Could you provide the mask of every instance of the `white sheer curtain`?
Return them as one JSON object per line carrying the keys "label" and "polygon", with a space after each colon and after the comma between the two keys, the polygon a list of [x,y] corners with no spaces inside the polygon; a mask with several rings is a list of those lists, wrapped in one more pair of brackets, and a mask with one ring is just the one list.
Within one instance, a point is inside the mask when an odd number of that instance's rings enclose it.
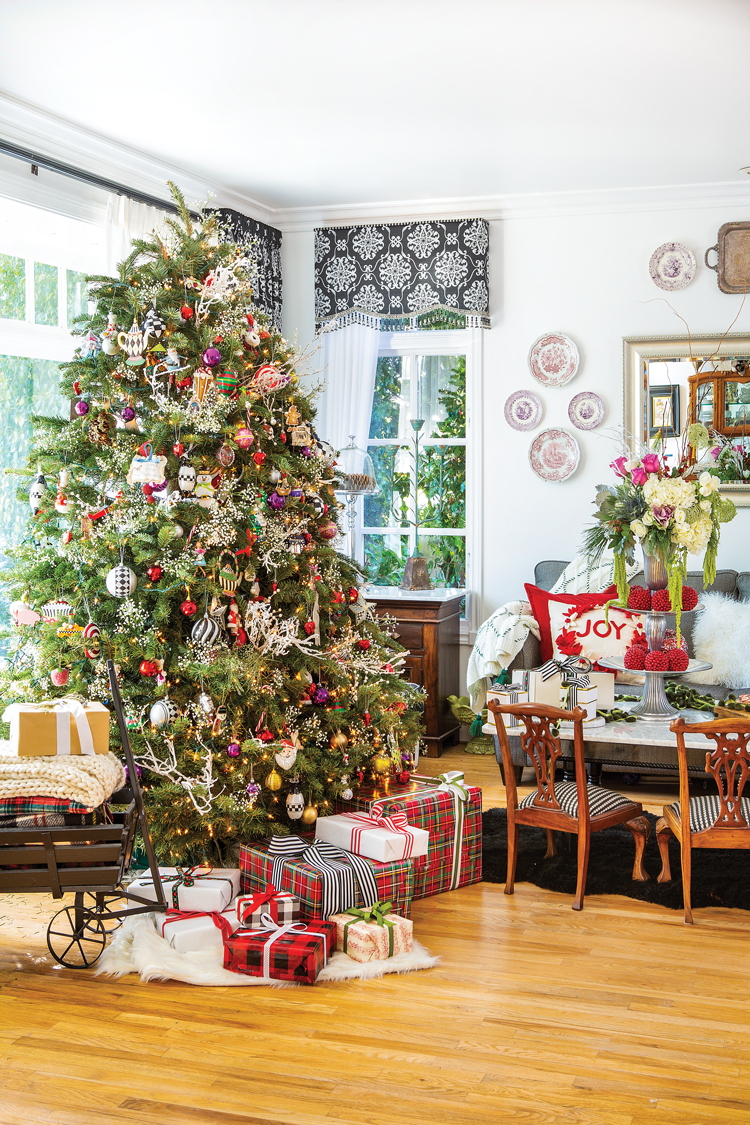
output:
{"label": "white sheer curtain", "polygon": [[352,324],[340,329],[325,333],[323,337],[323,368],[321,373],[325,382],[325,389],[320,399],[316,427],[319,436],[338,450],[349,444],[351,434],[357,446],[365,449],[368,439],[376,374],[378,351],[381,335],[378,330],[364,325]]}
{"label": "white sheer curtain", "polygon": [[107,272],[111,275],[115,273],[117,265],[123,261],[130,253],[132,240],[136,238],[148,238],[153,230],[159,230],[168,213],[158,208],[131,199],[123,195],[109,194],[106,218],[106,238]]}

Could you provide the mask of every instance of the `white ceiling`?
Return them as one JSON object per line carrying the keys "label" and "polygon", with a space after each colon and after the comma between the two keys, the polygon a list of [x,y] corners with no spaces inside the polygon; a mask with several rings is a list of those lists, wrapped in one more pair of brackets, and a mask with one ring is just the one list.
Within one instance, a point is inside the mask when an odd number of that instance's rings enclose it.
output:
{"label": "white ceiling", "polygon": [[739,168],[750,163],[745,61],[750,54],[750,2],[746,0],[217,0],[24,0],[0,0],[1,86],[7,93],[101,135],[278,208],[500,196],[512,194],[748,181]]}

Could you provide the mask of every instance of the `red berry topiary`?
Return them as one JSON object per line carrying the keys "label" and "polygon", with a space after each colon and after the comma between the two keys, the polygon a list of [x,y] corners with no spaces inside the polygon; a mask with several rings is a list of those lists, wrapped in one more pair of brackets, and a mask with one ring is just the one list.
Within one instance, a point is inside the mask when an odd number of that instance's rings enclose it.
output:
{"label": "red berry topiary", "polygon": [[687,670],[689,662],[688,653],[682,649],[673,649],[668,654],[668,658],[669,670],[681,672]]}
{"label": "red berry topiary", "polygon": [[628,608],[640,611],[648,611],[651,607],[651,595],[649,590],[645,587],[636,585],[630,588],[628,599]]}
{"label": "red berry topiary", "polygon": [[672,609],[671,601],[668,589],[665,589],[653,591],[651,598],[651,609],[657,612],[670,612]]}
{"label": "red berry topiary", "polygon": [[682,592],[682,609],[685,611],[690,611],[694,609],[698,603],[698,594],[692,587],[684,586]]}
{"label": "red berry topiary", "polygon": [[632,646],[626,650],[624,657],[624,662],[625,668],[633,670],[642,670],[645,666],[645,658],[647,654],[647,650],[641,646]]}
{"label": "red berry topiary", "polygon": [[655,671],[669,671],[669,654],[660,650],[647,653],[645,660],[645,669]]}

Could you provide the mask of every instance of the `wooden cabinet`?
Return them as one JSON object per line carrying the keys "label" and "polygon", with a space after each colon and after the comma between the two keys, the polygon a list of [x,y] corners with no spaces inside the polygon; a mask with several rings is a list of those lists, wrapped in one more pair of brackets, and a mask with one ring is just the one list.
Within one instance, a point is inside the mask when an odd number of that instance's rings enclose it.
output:
{"label": "wooden cabinet", "polygon": [[747,360],[736,361],[730,370],[717,369],[711,372],[702,372],[689,377],[690,393],[689,422],[698,422],[726,437],[743,436],[750,433],[750,365]]}
{"label": "wooden cabinet", "polygon": [[409,651],[404,662],[404,678],[423,687],[426,691],[424,722],[426,734],[422,739],[426,757],[439,757],[444,747],[457,742],[460,725],[451,713],[446,700],[448,695],[459,694],[459,653],[461,604],[465,591],[445,590],[441,591],[411,592],[391,587],[371,588],[365,591],[365,597],[379,615],[388,614],[397,621],[397,640]]}

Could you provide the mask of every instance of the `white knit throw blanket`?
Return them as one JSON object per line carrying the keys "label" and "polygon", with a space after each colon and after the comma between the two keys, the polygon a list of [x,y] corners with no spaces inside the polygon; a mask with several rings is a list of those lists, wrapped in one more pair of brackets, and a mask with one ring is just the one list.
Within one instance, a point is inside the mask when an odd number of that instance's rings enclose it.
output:
{"label": "white knit throw blanket", "polygon": [[73,801],[92,809],[100,805],[125,784],[125,774],[122,764],[114,754],[62,756],[24,757],[9,754],[9,742],[0,740],[0,800],[16,797],[46,796]]}

